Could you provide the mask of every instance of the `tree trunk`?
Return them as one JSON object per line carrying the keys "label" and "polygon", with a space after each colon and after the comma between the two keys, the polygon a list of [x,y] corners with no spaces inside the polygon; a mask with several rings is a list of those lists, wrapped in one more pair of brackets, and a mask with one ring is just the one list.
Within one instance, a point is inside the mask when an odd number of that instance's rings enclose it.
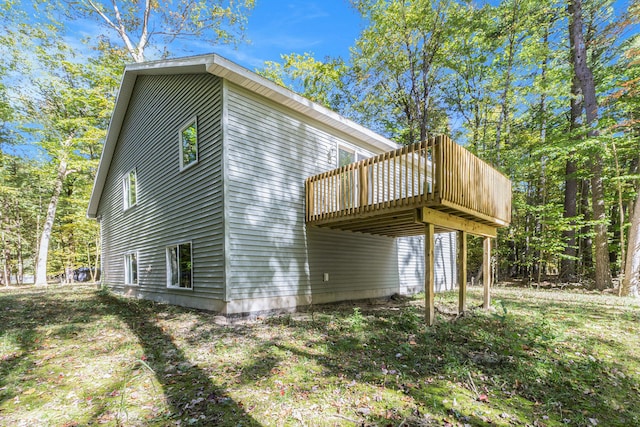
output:
{"label": "tree trunk", "polygon": [[593,267],[593,250],[592,252],[593,241],[590,232],[590,227],[587,223],[591,221],[591,214],[589,206],[590,190],[590,186],[587,180],[582,179],[579,183],[580,193],[580,213],[586,223],[581,228],[581,236],[579,244],[580,252],[578,255],[578,262],[577,267],[579,268],[580,276],[583,277],[592,273]]}
{"label": "tree trunk", "polygon": [[640,193],[639,193],[634,204],[633,212],[631,218],[631,225],[628,238],[628,249],[626,255],[626,260],[624,273],[620,291],[620,296],[627,296],[632,295],[639,298],[640,282]]}
{"label": "tree trunk", "polygon": [[22,237],[21,230],[22,224],[20,223],[18,224],[17,239],[17,272],[16,277],[17,285],[22,285],[24,281],[24,265],[22,245]]}
{"label": "tree trunk", "polygon": [[[576,280],[576,257],[577,259],[576,225],[578,190],[578,182],[576,175],[578,168],[576,163],[573,159],[574,153],[572,150],[566,163],[565,176],[564,213],[564,218],[570,219],[570,228],[564,232],[564,240],[565,244],[564,257],[561,263],[561,278],[564,280]],[[572,78],[572,83],[570,107],[570,132],[574,132],[580,125],[579,121],[582,114],[582,108],[580,84],[575,74]],[[570,39],[571,49],[573,52],[573,31],[570,26]]]}
{"label": "tree trunk", "polygon": [[[595,286],[599,291],[611,286],[611,274],[609,264],[609,259],[607,229],[607,221],[602,174],[603,168],[601,155],[591,156],[591,164],[592,176],[591,180],[592,208],[593,213],[595,238]],[[586,48],[582,31],[582,8],[581,0],[569,0],[569,10],[571,17],[570,24],[573,28],[574,72],[580,82],[583,94],[587,125],[589,129],[588,135],[591,139],[600,135],[596,128],[598,119],[598,108],[595,90],[595,85],[592,72],[587,63]]]}
{"label": "tree trunk", "polygon": [[6,239],[4,230],[2,233],[2,237],[3,249],[2,253],[3,265],[3,270],[2,281],[5,287],[10,286],[10,255],[9,246]]}
{"label": "tree trunk", "polygon": [[564,280],[574,280],[576,277],[576,265],[577,251],[576,232],[575,228],[576,224],[575,218],[577,214],[578,184],[576,177],[577,167],[576,162],[569,158],[566,163],[565,174],[564,214],[564,218],[570,219],[570,228],[564,231],[564,240],[566,245],[564,251],[564,257],[561,263],[561,278]]}
{"label": "tree trunk", "polygon": [[509,93],[511,89],[512,78],[517,39],[516,41],[518,26],[519,16],[519,6],[518,2],[513,2],[511,21],[509,26],[510,32],[508,36],[508,52],[506,73],[500,105],[501,110],[496,127],[496,135],[495,152],[496,165],[500,165],[500,151],[503,144],[501,140],[502,136],[502,130],[503,126],[507,127],[506,138],[508,138],[508,126],[510,105],[509,100]]}
{"label": "tree trunk", "polygon": [[55,218],[57,206],[67,172],[68,161],[66,153],[62,153],[60,157],[57,175],[52,196],[50,200],[39,245],[36,268],[35,286],[43,286],[47,285],[47,270],[48,252],[52,229]]}
{"label": "tree trunk", "polygon": [[[543,89],[540,96],[540,141],[542,146],[546,146],[547,120],[547,106],[545,89]],[[547,156],[541,156],[541,168],[539,188],[541,193],[540,197],[542,206],[546,206],[547,200],[547,195],[546,164]],[[546,257],[541,247],[538,260],[537,283],[541,282],[543,270],[546,270]],[[549,62],[549,55],[546,53],[541,65],[541,80],[543,87],[546,87],[548,62]],[[544,240],[545,232],[545,212],[543,209],[541,217],[538,221],[540,230],[540,235]],[[549,31],[547,26],[543,39],[545,50],[548,50]],[[544,275],[546,279],[546,271]]]}
{"label": "tree trunk", "polygon": [[614,156],[616,171],[618,199],[619,228],[620,232],[619,240],[620,242],[620,273],[624,275],[626,260],[626,256],[625,252],[626,248],[625,243],[625,234],[624,230],[625,218],[625,214],[623,200],[623,195],[622,184],[620,178],[620,167],[615,142],[612,146]]}

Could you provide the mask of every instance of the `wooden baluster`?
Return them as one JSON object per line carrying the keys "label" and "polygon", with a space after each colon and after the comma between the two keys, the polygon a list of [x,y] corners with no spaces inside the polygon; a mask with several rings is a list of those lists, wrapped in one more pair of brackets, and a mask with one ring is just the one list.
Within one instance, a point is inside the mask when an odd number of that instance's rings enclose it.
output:
{"label": "wooden baluster", "polygon": [[360,212],[364,211],[364,207],[368,204],[368,181],[367,172],[368,170],[365,161],[359,169],[359,177],[360,185],[359,190]]}

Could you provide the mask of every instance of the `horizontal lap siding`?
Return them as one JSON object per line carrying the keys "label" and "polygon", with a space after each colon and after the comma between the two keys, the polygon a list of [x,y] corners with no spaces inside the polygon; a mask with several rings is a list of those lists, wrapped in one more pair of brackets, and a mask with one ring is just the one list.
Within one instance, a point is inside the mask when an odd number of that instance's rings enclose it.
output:
{"label": "horizontal lap siding", "polygon": [[413,294],[424,290],[424,235],[417,237],[402,237],[397,239],[398,257],[398,266],[400,278],[400,292],[403,294]]}
{"label": "horizontal lap siding", "polygon": [[[124,283],[124,253],[137,249],[139,258],[139,286],[135,288],[145,293],[159,295],[183,295],[180,297],[224,299],[223,201],[222,180],[221,80],[211,75],[175,75],[171,76],[138,76],[133,94],[113,158],[99,207],[103,231],[103,281],[109,285],[120,286]],[[171,290],[166,288],[166,246],[185,241],[192,241],[194,291]],[[197,116],[199,152],[199,163],[180,172],[178,132],[193,116]],[[133,168],[137,170],[138,204],[123,213],[122,178]]]}
{"label": "horizontal lap siding", "polygon": [[[226,204],[229,231],[228,248],[229,265],[227,279],[231,299],[291,296],[324,293],[355,292],[376,289],[388,294],[398,292],[397,250],[394,239],[370,235],[319,229],[306,229],[305,220],[304,182],[307,177],[335,168],[336,144],[344,142],[358,146],[364,145],[346,136],[333,132],[265,99],[229,84],[225,102],[227,110],[227,186]],[[323,273],[329,273],[329,282],[323,282]],[[334,153],[330,163],[329,152],[333,149]]]}
{"label": "horizontal lap siding", "polygon": [[[412,294],[424,290],[424,236],[419,237],[405,237],[397,239],[398,255],[398,266],[400,277],[401,294]],[[454,289],[457,283],[456,250],[456,233],[451,231],[446,233],[436,233],[434,240],[434,274],[435,282],[434,286],[436,291],[442,291]]]}
{"label": "horizontal lap siding", "polygon": [[438,233],[435,235],[434,254],[434,259],[435,291],[441,291],[450,290],[455,288],[457,283],[456,254],[456,247],[457,243],[456,232],[450,232],[446,233]]}
{"label": "horizontal lap siding", "polygon": [[[325,293],[347,292],[353,295],[359,292],[376,291],[381,295],[391,295],[400,292],[396,247],[394,238],[320,228],[310,228],[308,232],[309,238],[309,258],[312,290],[314,295]],[[329,277],[328,282],[323,281],[325,272]],[[363,297],[367,298],[372,295],[362,293]]]}

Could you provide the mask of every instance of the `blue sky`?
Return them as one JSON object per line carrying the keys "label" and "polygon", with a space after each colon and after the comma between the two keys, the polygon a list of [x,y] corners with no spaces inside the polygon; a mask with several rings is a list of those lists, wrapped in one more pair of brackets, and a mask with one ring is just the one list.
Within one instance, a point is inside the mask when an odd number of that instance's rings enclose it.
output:
{"label": "blue sky", "polygon": [[[216,52],[250,69],[262,68],[265,61],[279,61],[281,54],[292,53],[312,53],[315,58],[322,59],[328,56],[348,59],[349,50],[360,33],[365,23],[357,12],[350,4],[350,0],[255,0],[255,7],[249,14],[246,27],[247,43],[240,43],[236,49],[227,45],[212,46],[192,39],[188,43],[189,49],[173,49],[177,46],[171,46],[173,56],[181,56]],[[87,37],[93,39],[102,34],[107,35],[118,44],[122,44],[115,33],[98,20],[76,20],[67,24],[70,33],[66,38],[68,43],[82,50],[87,46],[82,46],[81,39]],[[22,8],[27,17],[37,19],[30,0],[18,0],[15,7]],[[616,0],[613,5],[617,15],[626,8],[631,0]],[[479,4],[485,3],[498,4],[501,0],[474,0]],[[147,49],[147,59],[156,59],[151,52]],[[111,9],[109,0],[97,0],[106,4]]]}
{"label": "blue sky", "polygon": [[[237,49],[230,45],[212,45],[192,39],[181,43],[177,41],[169,47],[172,56],[184,56],[208,53],[217,53],[251,70],[264,67],[264,61],[280,61],[280,54],[311,52],[315,58],[321,59],[327,56],[348,58],[350,49],[363,27],[363,21],[355,9],[350,6],[349,0],[257,0],[248,17],[245,34],[246,42],[238,44]],[[84,37],[95,38],[102,34],[108,35],[119,46],[121,42],[115,33],[107,28],[102,22],[87,20],[76,20],[69,24],[70,33],[66,38],[67,42],[81,50],[85,48],[80,41]],[[148,60],[157,59],[151,49],[146,49],[145,54]],[[158,39],[154,43],[162,43]]]}
{"label": "blue sky", "polygon": [[[184,56],[215,52],[252,70],[263,67],[265,61],[280,61],[280,54],[295,53],[312,53],[316,59],[340,56],[344,59],[348,59],[350,48],[359,35],[365,23],[357,12],[350,4],[350,0],[256,0],[254,8],[248,16],[245,35],[248,42],[239,44],[237,48],[227,45],[212,46],[206,43],[191,39],[180,47],[176,44],[170,47],[172,56]],[[69,43],[82,49],[79,36],[95,37],[101,34],[107,34],[118,44],[122,43],[117,36],[100,23],[96,26],[96,21],[76,21],[70,25],[73,34],[66,39]],[[630,0],[617,0],[614,4],[617,13],[625,9]],[[146,49],[147,59],[156,59],[151,51]],[[487,2],[494,4],[499,0],[476,0],[477,3]],[[189,48],[179,49],[185,45]]]}
{"label": "blue sky", "polygon": [[227,46],[218,46],[212,50],[250,69],[262,67],[264,61],[280,61],[280,54],[293,52],[300,53],[309,52],[319,59],[329,56],[341,56],[346,59],[349,54],[349,47],[353,45],[361,30],[363,23],[358,13],[349,4],[348,0],[307,1],[303,0],[256,0],[256,5],[248,20],[246,34],[251,43],[239,45],[236,50]]}

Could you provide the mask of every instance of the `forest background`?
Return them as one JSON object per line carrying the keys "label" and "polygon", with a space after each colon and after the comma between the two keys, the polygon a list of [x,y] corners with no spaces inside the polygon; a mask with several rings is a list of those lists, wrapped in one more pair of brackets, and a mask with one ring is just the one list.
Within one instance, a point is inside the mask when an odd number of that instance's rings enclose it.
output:
{"label": "forest background", "polygon": [[[361,15],[362,29],[346,57],[315,58],[310,52],[285,53],[279,62],[265,62],[259,73],[403,144],[411,144],[437,134],[447,134],[509,177],[513,183],[513,220],[511,226],[500,231],[496,244],[496,278],[515,278],[538,282],[549,279],[577,283],[603,290],[618,284],[620,294],[637,294],[640,275],[640,38],[637,32],[640,17],[640,2],[519,0],[484,2],[444,0],[350,0],[350,6]],[[0,283],[6,285],[32,280],[41,285],[52,279],[73,280],[73,271],[84,265],[94,272],[100,267],[99,224],[86,218],[87,204],[124,64],[176,56],[185,41],[198,41],[214,52],[217,45],[242,47],[254,0],[215,1],[179,0],[175,2],[66,0],[50,2],[6,0],[0,6],[0,19],[5,29],[0,38]],[[73,22],[82,18],[105,28],[102,37],[74,41]],[[480,248],[471,243],[470,274],[479,263]]]}

